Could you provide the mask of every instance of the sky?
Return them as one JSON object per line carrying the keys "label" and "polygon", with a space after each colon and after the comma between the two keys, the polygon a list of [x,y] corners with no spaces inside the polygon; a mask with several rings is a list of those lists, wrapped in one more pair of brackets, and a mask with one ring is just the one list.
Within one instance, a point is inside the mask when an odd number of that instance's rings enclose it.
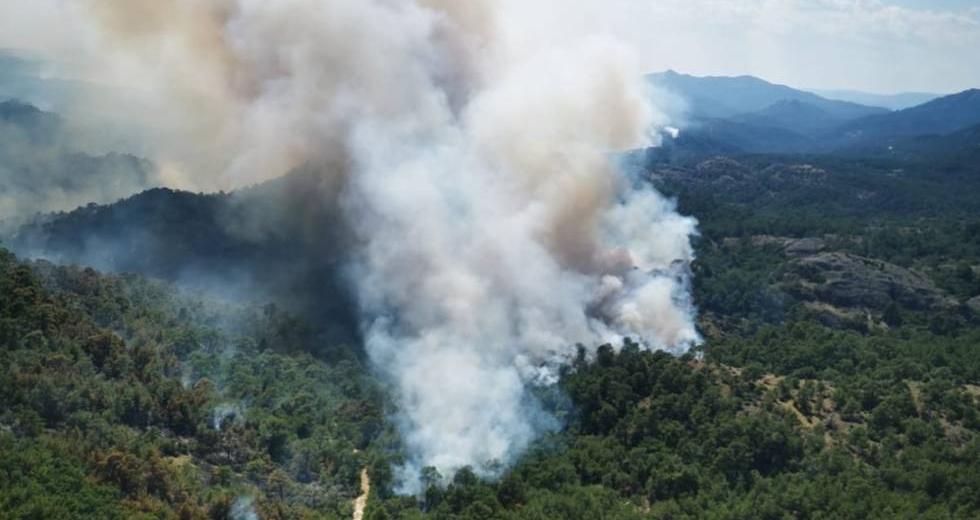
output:
{"label": "sky", "polygon": [[[851,89],[879,93],[916,91],[949,93],[980,86],[980,0],[567,0],[561,7],[578,13],[579,24],[571,24],[563,30],[613,33],[633,44],[645,68],[651,72],[669,69],[697,75],[751,75],[800,88],[827,89]],[[0,5],[0,48],[55,48],[70,54],[79,44],[67,37],[79,34],[78,24],[68,19],[57,20],[68,0],[11,0]],[[553,26],[539,30],[554,31]]]}
{"label": "sky", "polygon": [[932,8],[935,9],[964,10],[969,10],[970,8],[977,7],[980,3],[976,0],[895,0],[890,3],[904,7],[924,9]]}
{"label": "sky", "polygon": [[616,7],[607,11],[607,23],[639,47],[646,68],[655,71],[670,69],[698,75],[732,75],[749,74],[801,88],[830,89],[852,89],[880,93],[916,91],[950,93],[980,86],[980,0],[610,0]]}

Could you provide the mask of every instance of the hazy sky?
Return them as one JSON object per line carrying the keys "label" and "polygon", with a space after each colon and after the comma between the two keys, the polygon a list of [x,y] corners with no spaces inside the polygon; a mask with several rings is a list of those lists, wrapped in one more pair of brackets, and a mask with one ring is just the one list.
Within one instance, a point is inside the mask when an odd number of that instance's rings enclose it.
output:
{"label": "hazy sky", "polygon": [[951,92],[980,86],[980,0],[618,0],[620,16],[647,21],[641,27],[623,20],[612,22],[628,28],[630,38],[642,48],[649,69],[673,68],[682,72],[724,75],[751,74],[800,87],[823,88],[851,88],[877,92],[920,91]]}
{"label": "hazy sky", "polygon": [[[564,28],[544,27],[529,30],[613,32],[636,45],[646,68],[651,71],[672,69],[700,75],[727,75],[750,74],[798,87],[819,88],[847,88],[878,92],[916,91],[951,92],[980,86],[980,0],[566,0],[561,7],[579,15],[579,25],[563,23]],[[78,22],[62,15],[70,0],[14,0],[0,2],[0,47],[54,47],[71,54],[79,45],[64,36],[80,33]],[[554,9],[555,2],[528,0],[534,8]]]}
{"label": "hazy sky", "polygon": [[889,3],[905,7],[923,9],[930,8],[935,9],[966,10],[977,7],[980,3],[976,0],[893,0]]}

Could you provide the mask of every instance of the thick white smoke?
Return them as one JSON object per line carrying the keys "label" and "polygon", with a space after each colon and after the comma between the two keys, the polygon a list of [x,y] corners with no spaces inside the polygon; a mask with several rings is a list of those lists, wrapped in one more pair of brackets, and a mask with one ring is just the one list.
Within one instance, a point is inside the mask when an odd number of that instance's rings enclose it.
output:
{"label": "thick white smoke", "polygon": [[[411,459],[402,470],[409,492],[420,467],[433,466],[446,475],[467,464],[486,476],[512,461],[548,423],[529,393],[529,386],[553,383],[557,368],[574,356],[576,343],[590,347],[632,336],[650,348],[681,352],[698,340],[686,281],[696,223],[682,216],[652,188],[617,170],[612,153],[646,145],[660,121],[630,50],[608,35],[578,30],[600,2],[399,0],[90,0],[100,28],[99,44],[129,51],[92,57],[90,66],[153,95],[164,123],[143,120],[163,135],[158,159],[184,166],[197,186],[248,182],[282,174],[299,164],[346,164],[329,172],[339,180],[340,200],[357,246],[350,253],[350,278],[359,303],[368,353],[398,390],[399,420]],[[216,173],[204,176],[193,168],[203,163]]]}
{"label": "thick white smoke", "polygon": [[591,40],[572,48],[540,50],[493,72],[493,80],[472,94],[458,115],[446,104],[420,121],[413,116],[407,123],[367,120],[358,123],[354,144],[355,167],[347,200],[364,243],[355,263],[357,287],[365,316],[367,346],[373,358],[393,379],[401,393],[403,426],[414,461],[406,470],[432,465],[445,472],[469,464],[481,472],[508,462],[532,440],[542,422],[527,385],[552,382],[555,368],[572,357],[576,343],[594,346],[630,335],[642,338],[653,348],[683,349],[697,339],[684,285],[694,222],[674,214],[672,206],[649,188],[637,187],[614,170],[609,151],[643,145],[651,117],[635,70],[622,50],[609,41]]}

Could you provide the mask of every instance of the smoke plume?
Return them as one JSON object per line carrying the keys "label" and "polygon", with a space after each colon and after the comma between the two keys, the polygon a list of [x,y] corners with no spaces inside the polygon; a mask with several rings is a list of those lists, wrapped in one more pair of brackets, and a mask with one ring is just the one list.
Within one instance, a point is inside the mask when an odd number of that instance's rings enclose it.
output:
{"label": "smoke plume", "polygon": [[232,520],[259,520],[259,517],[255,509],[254,503],[255,501],[253,497],[245,495],[237,497],[233,502],[231,510],[229,515]]}
{"label": "smoke plume", "polygon": [[602,2],[397,0],[88,0],[72,7],[57,4],[64,14],[92,22],[80,37],[71,70],[100,78],[149,107],[133,114],[142,134],[154,144],[153,157],[183,182],[201,188],[232,187],[279,176],[301,165],[319,167],[337,186],[336,197],[351,237],[345,271],[358,304],[366,351],[398,392],[398,416],[410,458],[401,471],[408,492],[422,467],[433,466],[446,475],[466,465],[489,477],[520,454],[550,421],[531,396],[531,387],[555,382],[556,369],[573,357],[578,343],[590,347],[632,336],[648,348],[682,352],[698,340],[687,283],[695,221],[677,214],[673,204],[616,164],[613,153],[650,145],[656,128],[668,123],[652,104],[631,49],[586,23]]}

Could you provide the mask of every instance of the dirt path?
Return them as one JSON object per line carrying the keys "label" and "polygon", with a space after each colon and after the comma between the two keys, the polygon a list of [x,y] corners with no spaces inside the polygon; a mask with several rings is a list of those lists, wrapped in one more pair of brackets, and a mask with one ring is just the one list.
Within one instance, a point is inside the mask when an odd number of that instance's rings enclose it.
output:
{"label": "dirt path", "polygon": [[361,495],[354,500],[354,507],[353,520],[363,520],[365,509],[370,491],[370,480],[367,468],[361,470],[360,479]]}

